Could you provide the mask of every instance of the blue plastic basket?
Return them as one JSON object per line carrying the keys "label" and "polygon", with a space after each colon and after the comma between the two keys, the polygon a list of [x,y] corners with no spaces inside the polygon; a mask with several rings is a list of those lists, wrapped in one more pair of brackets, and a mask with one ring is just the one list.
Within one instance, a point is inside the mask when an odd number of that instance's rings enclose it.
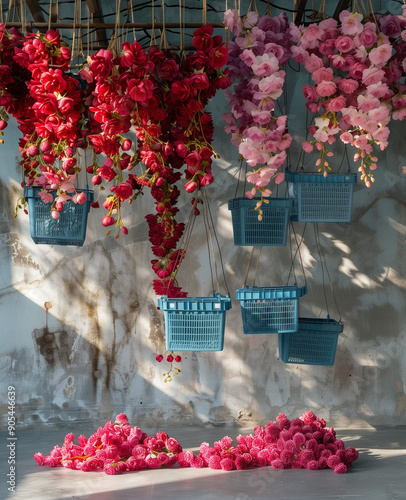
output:
{"label": "blue plastic basket", "polygon": [[298,322],[299,298],[307,293],[307,285],[300,287],[295,286],[279,287],[246,287],[236,291],[236,298],[241,301],[241,308],[244,334],[265,334],[289,332],[294,332],[298,330]]}
{"label": "blue plastic basket", "polygon": [[[77,192],[86,192],[87,201],[83,204],[76,204],[69,200],[65,203],[58,219],[54,220],[51,216],[51,204],[43,202],[39,195],[41,188],[33,187],[26,187],[24,195],[28,203],[29,214],[30,218],[30,233],[33,240],[36,244],[61,245],[64,246],[69,245],[82,246],[85,240],[86,234],[87,219],[90,205],[93,200],[93,190],[77,190]],[[53,192],[54,199],[57,194]]]}
{"label": "blue plastic basket", "polygon": [[292,172],[288,170],[285,173],[285,179],[288,183],[289,189],[289,195],[295,199],[291,219],[306,222],[348,222],[351,220],[353,192],[353,186],[357,181],[357,174],[336,174],[330,173],[326,178],[320,173],[308,173]]}
{"label": "blue plastic basket", "polygon": [[280,359],[286,363],[290,363],[314,365],[323,365],[330,366],[334,364],[337,343],[339,334],[343,332],[343,324],[327,317],[327,319],[299,318],[299,330],[294,333],[285,333],[279,335],[279,353]]}
{"label": "blue plastic basket", "polygon": [[228,201],[228,209],[231,210],[234,236],[234,244],[237,246],[286,246],[287,232],[290,214],[293,204],[293,200],[289,198],[267,198],[268,203],[263,203],[261,207],[263,213],[261,222],[258,219],[258,212],[255,208],[260,198],[237,198]]}
{"label": "blue plastic basket", "polygon": [[231,298],[214,292],[213,297],[201,297],[169,298],[165,296],[158,299],[158,307],[164,311],[165,319],[166,346],[167,350],[188,351],[219,351],[223,350],[226,311],[231,308]]}

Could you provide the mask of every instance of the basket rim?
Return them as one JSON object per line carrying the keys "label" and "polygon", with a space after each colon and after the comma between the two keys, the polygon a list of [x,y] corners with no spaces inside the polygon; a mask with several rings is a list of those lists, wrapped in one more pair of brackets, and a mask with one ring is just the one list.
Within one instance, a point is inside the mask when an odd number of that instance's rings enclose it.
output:
{"label": "basket rim", "polygon": [[[266,287],[259,287],[255,286],[251,287],[246,286],[246,287],[236,290],[236,298],[240,300],[252,299],[255,300],[261,298],[298,298],[304,296],[307,292],[307,284],[300,287],[296,285],[292,286]],[[278,297],[277,295],[282,293],[287,295],[282,297]]]}
{"label": "basket rim", "polygon": [[[259,197],[255,197],[251,199],[244,197],[239,197],[228,200],[228,209],[231,210],[242,208],[252,208],[256,206],[257,202],[262,199]],[[273,207],[288,208],[292,208],[294,199],[289,197],[283,197],[279,198],[264,198],[270,203],[264,203],[261,208],[267,210],[265,209]]]}
{"label": "basket rim", "polygon": [[326,178],[322,173],[306,172],[294,172],[288,169],[285,172],[285,181],[289,183],[306,183],[329,184],[342,183],[349,184],[353,184],[357,183],[357,174],[350,173],[329,173]]}

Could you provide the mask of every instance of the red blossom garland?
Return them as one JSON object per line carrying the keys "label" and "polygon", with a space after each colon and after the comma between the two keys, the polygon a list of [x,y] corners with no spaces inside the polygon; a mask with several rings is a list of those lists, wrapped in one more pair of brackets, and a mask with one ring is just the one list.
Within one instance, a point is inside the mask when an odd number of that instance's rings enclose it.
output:
{"label": "red blossom garland", "polygon": [[[94,121],[90,121],[92,133],[89,138],[96,154],[104,153],[107,157],[103,166],[93,165],[93,185],[113,183],[104,205],[108,212],[101,222],[107,227],[116,227],[126,234],[128,230],[124,225],[121,215],[122,203],[127,200],[132,203],[145,187],[149,187],[156,206],[156,213],[147,215],[152,252],[157,257],[151,261],[152,267],[158,278],[152,282],[156,295],[166,295],[170,297],[182,297],[187,296],[172,277],[184,257],[184,251],[176,249],[184,230],[184,224],[176,221],[177,209],[176,205],[180,192],[178,185],[183,176],[188,180],[184,187],[187,192],[192,193],[213,182],[211,164],[214,151],[211,145],[213,126],[211,115],[205,111],[205,106],[218,89],[228,87],[230,83],[226,75],[220,70],[227,63],[227,52],[221,36],[213,36],[213,28],[208,25],[195,31],[193,42],[196,51],[180,59],[177,54],[151,46],[147,54],[136,40],[133,44],[123,43],[121,55],[114,57],[111,51],[102,50],[91,57],[90,66],[80,73],[94,88],[90,110],[94,115]],[[131,127],[135,128],[137,140],[137,152],[132,156],[125,152],[130,150],[132,143],[125,135]],[[128,173],[138,165],[142,171],[138,174]],[[185,163],[187,168],[182,172]]]}

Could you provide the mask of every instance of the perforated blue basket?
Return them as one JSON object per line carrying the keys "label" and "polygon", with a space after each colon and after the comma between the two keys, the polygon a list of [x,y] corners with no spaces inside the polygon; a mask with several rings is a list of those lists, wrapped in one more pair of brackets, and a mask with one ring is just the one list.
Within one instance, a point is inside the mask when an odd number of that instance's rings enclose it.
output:
{"label": "perforated blue basket", "polygon": [[289,198],[268,198],[269,203],[263,203],[261,209],[263,212],[261,221],[258,220],[258,212],[255,208],[260,198],[236,198],[228,201],[228,209],[231,210],[234,236],[234,244],[237,246],[286,246],[286,240],[290,214],[293,204],[293,200]]}
{"label": "perforated blue basket", "polygon": [[298,323],[299,298],[307,293],[307,285],[299,287],[295,285],[286,287],[246,287],[236,291],[236,297],[241,303],[241,308],[244,334],[266,334],[298,331]]}
{"label": "perforated blue basket", "polygon": [[299,327],[298,332],[279,334],[279,353],[280,359],[286,363],[290,363],[314,365],[323,365],[330,366],[334,364],[337,343],[339,334],[343,332],[343,324],[327,317],[327,319],[315,318],[299,318]]}
{"label": "perforated blue basket", "polygon": [[169,298],[165,296],[158,299],[158,307],[164,311],[165,320],[166,346],[168,350],[187,351],[219,351],[223,350],[226,311],[231,309],[231,298],[214,292],[212,297],[201,297]]}
{"label": "perforated blue basket", "polygon": [[[30,220],[30,233],[33,240],[36,244],[61,245],[64,246],[70,245],[77,246],[82,246],[85,240],[88,214],[93,197],[93,191],[89,190],[77,190],[77,192],[86,192],[87,201],[83,204],[76,204],[69,200],[65,203],[58,219],[54,220],[51,216],[51,204],[43,202],[39,195],[41,189],[34,187],[26,187],[24,195],[28,203],[28,207]],[[55,199],[56,192],[52,193]]]}
{"label": "perforated blue basket", "polygon": [[353,186],[357,181],[357,174],[337,174],[329,173],[326,178],[320,173],[308,173],[292,172],[288,170],[285,173],[285,179],[288,183],[289,195],[295,199],[291,217],[292,220],[308,222],[349,222],[351,219],[353,195]]}

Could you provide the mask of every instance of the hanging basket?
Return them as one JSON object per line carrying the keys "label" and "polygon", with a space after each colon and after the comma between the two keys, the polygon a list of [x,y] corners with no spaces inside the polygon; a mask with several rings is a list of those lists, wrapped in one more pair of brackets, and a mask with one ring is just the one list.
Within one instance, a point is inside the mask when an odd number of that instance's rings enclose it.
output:
{"label": "hanging basket", "polygon": [[260,198],[236,198],[228,201],[228,209],[231,210],[234,235],[234,244],[237,246],[285,246],[286,244],[288,226],[290,214],[293,204],[293,200],[288,198],[270,198],[266,199],[270,203],[263,203],[261,209],[263,212],[261,221],[258,220],[258,212],[255,208]]}
{"label": "hanging basket", "polygon": [[236,298],[241,301],[241,308],[244,334],[264,334],[294,332],[298,330],[298,322],[299,298],[307,293],[307,285],[299,287],[296,285],[284,287],[246,287],[236,291]]}
{"label": "hanging basket", "polygon": [[357,174],[329,174],[325,178],[322,173],[306,173],[292,172],[288,170],[285,173],[285,179],[288,183],[289,195],[295,199],[291,219],[304,222],[349,222],[351,219],[353,192],[353,186],[357,181]]}
{"label": "hanging basket", "polygon": [[213,297],[202,297],[168,298],[166,295],[158,299],[158,307],[164,311],[165,319],[166,347],[168,351],[219,351],[223,350],[226,311],[231,309],[231,298],[215,292],[213,292]]}
{"label": "hanging basket", "polygon": [[[82,246],[85,240],[86,234],[87,219],[90,205],[93,200],[93,191],[88,189],[84,190],[77,190],[77,192],[86,192],[87,201],[83,204],[76,204],[69,200],[65,203],[58,219],[53,219],[51,216],[50,203],[44,203],[41,199],[39,195],[41,188],[33,187],[26,187],[24,195],[28,203],[29,214],[30,218],[30,233],[33,241],[37,244]],[[57,196],[55,191],[53,194],[54,198]]]}
{"label": "hanging basket", "polygon": [[314,365],[323,365],[330,366],[334,364],[337,343],[339,334],[343,332],[343,323],[330,319],[327,315],[327,319],[315,318],[299,318],[299,330],[294,333],[279,334],[279,353],[280,359],[286,363],[290,363]]}

